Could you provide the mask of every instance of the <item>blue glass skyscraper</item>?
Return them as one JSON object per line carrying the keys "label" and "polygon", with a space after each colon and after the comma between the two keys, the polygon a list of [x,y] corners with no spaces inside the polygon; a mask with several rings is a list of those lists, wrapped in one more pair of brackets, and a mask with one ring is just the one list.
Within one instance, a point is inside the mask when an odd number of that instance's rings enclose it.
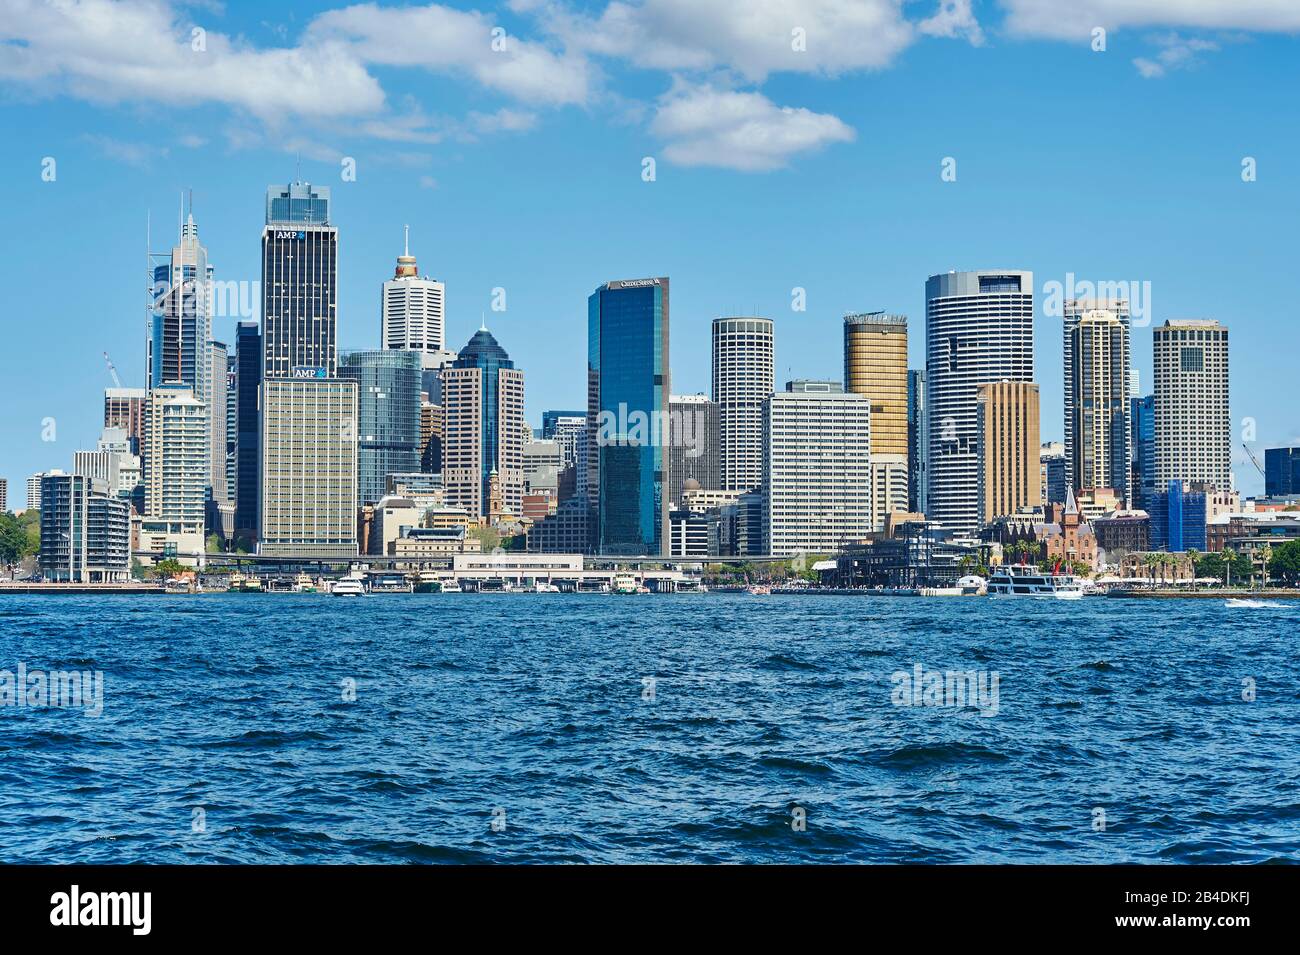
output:
{"label": "blue glass skyscraper", "polygon": [[344,356],[338,370],[339,378],[357,381],[358,401],[357,439],[358,443],[358,493],[360,504],[374,504],[386,494],[388,474],[418,472],[420,464],[420,416],[421,356],[417,350],[390,350],[352,352]]}
{"label": "blue glass skyscraper", "polygon": [[588,298],[588,490],[595,512],[594,547],[600,555],[656,555],[668,552],[667,452],[663,444],[669,418],[669,281],[667,277],[607,282]]}
{"label": "blue glass skyscraper", "polygon": [[1134,501],[1132,506],[1138,509],[1147,509],[1155,490],[1155,402],[1154,395],[1130,399],[1131,427],[1133,443],[1132,464],[1132,490]]}

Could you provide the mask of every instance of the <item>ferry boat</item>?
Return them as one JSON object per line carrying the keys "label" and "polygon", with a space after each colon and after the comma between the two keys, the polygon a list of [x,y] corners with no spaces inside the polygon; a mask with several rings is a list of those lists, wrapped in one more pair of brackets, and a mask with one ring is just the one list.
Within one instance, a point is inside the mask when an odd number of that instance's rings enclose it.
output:
{"label": "ferry boat", "polygon": [[612,592],[618,594],[635,594],[640,592],[640,585],[635,575],[631,574],[620,573],[615,575],[612,588]]}
{"label": "ferry boat", "polygon": [[316,583],[310,576],[305,573],[300,572],[295,578],[292,590],[299,593],[315,593],[317,589]]}
{"label": "ferry boat", "polygon": [[444,591],[444,584],[436,572],[430,571],[421,571],[415,581],[414,588],[414,593],[440,593]]}
{"label": "ferry boat", "polygon": [[355,571],[335,582],[331,592],[335,596],[366,596],[365,581],[365,575]]}
{"label": "ferry boat", "polygon": [[263,589],[261,580],[255,576],[246,576],[241,573],[235,572],[230,577],[228,588],[228,592],[253,593],[260,593]]}
{"label": "ferry boat", "polygon": [[994,570],[987,582],[987,595],[997,597],[1025,597],[1055,599],[1078,599],[1084,597],[1084,585],[1081,579],[1071,574],[1058,572],[1058,568],[1045,572],[1029,565],[1005,565]]}

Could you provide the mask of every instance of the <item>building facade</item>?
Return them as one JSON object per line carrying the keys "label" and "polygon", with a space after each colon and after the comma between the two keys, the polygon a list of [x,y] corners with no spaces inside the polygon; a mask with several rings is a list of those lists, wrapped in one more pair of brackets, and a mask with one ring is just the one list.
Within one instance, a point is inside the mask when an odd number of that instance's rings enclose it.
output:
{"label": "building facade", "polygon": [[719,406],[719,451],[720,489],[745,492],[760,487],[763,465],[763,403],[775,390],[774,341],[774,325],[772,320],[758,317],[721,317],[712,320],[712,398]]}
{"label": "building facade", "polygon": [[773,394],[764,405],[763,536],[764,551],[776,556],[836,552],[847,543],[865,538],[872,530],[871,400],[857,394],[787,391]]}
{"label": "building facade", "polygon": [[490,332],[482,327],[459,353],[454,363],[442,371],[444,430],[442,470],[445,495],[449,504],[466,508],[474,518],[490,518],[491,486],[494,476],[499,480],[503,507],[513,516],[521,513],[523,489],[524,376]]}
{"label": "building facade", "polygon": [[[1074,385],[1079,375],[1076,369],[1075,329],[1089,312],[1103,311],[1114,317],[1122,326],[1123,350],[1122,361],[1108,361],[1111,374],[1135,375],[1130,358],[1131,328],[1130,307],[1127,300],[1115,296],[1084,299],[1066,300],[1062,303],[1063,327],[1064,437],[1066,460],[1067,482],[1075,489],[1086,486],[1114,486],[1110,485],[1082,485],[1075,471],[1075,434],[1078,400]],[[1130,396],[1136,391],[1136,383],[1131,383]]]}
{"label": "building facade", "polygon": [[979,523],[987,523],[998,517],[1010,516],[1026,508],[1041,506],[1040,434],[1039,430],[1040,412],[1039,389],[1033,382],[1003,381],[978,385],[976,399],[978,450]]}
{"label": "building facade", "polygon": [[1154,395],[1130,398],[1130,428],[1132,436],[1131,470],[1130,487],[1132,495],[1132,508],[1145,509],[1155,489],[1155,427],[1154,414],[1155,402]]}
{"label": "building facade", "polygon": [[1284,448],[1265,448],[1265,496],[1284,496],[1300,494],[1300,448]]}
{"label": "building facade", "polygon": [[357,439],[358,445],[358,496],[361,504],[374,504],[386,495],[388,475],[396,473],[408,473],[420,470],[421,442],[421,359],[418,351],[386,349],[354,352],[344,355],[338,371],[339,379],[356,382],[358,401]]}
{"label": "building facade", "polygon": [[193,536],[203,539],[209,471],[209,418],[206,407],[185,384],[176,383],[157,387],[151,391],[146,412],[144,452],[141,456],[144,470],[144,517],[166,526],[160,533],[190,540],[187,550],[193,550]]}
{"label": "building facade", "polygon": [[132,453],[139,454],[143,435],[144,421],[144,411],[148,396],[147,390],[142,388],[107,388],[104,394],[104,418],[103,423],[105,428],[121,428],[125,430],[132,446]]}
{"label": "building facade", "polygon": [[1130,464],[1131,435],[1129,414],[1130,352],[1127,311],[1121,314],[1113,310],[1089,309],[1067,325],[1069,340],[1066,388],[1070,422],[1066,429],[1067,478],[1075,491],[1087,488],[1111,488],[1126,501],[1132,502]]}
{"label": "building facade", "polygon": [[1155,486],[1163,491],[1174,481],[1225,489],[1232,488],[1231,457],[1231,423],[1229,407],[1228,329],[1215,321],[1180,320],[1167,322],[1154,329],[1154,374]]}
{"label": "building facade", "polygon": [[600,555],[655,555],[668,553],[668,465],[667,432],[670,393],[669,351],[670,307],[668,277],[613,281],[599,287],[588,299],[588,342],[587,491],[594,513],[594,547]]}
{"label": "building facade", "polygon": [[40,493],[41,541],[38,562],[44,581],[71,583],[97,583],[120,582],[129,579],[131,566],[130,529],[130,505],[124,500],[110,494],[104,483],[88,476],[54,471],[42,476]]}
{"label": "building facade", "polygon": [[845,315],[843,320],[844,390],[869,398],[872,406],[872,453],[904,457],[909,453],[908,434],[909,387],[908,376],[908,341],[906,316],[875,312]]}
{"label": "building facade", "polygon": [[251,539],[256,539],[260,518],[260,445],[261,409],[260,404],[262,348],[259,328],[255,320],[238,323],[236,331],[235,374],[235,476],[234,497],[236,506],[235,523],[237,533]]}
{"label": "building facade", "polygon": [[705,394],[692,395],[675,395],[670,397],[669,443],[669,467],[668,496],[670,504],[680,504],[686,481],[694,481],[699,488],[717,489],[720,485],[719,446],[720,409],[718,403],[710,400]]}
{"label": "building facade", "polygon": [[925,412],[925,371],[913,369],[908,371],[908,435],[909,485],[908,510],[914,513],[926,513],[926,466],[928,450],[927,419]]}
{"label": "building facade", "polygon": [[976,391],[981,384],[1004,381],[1033,381],[1033,276],[1029,271],[948,272],[930,277],[926,284],[927,332],[926,373],[926,411],[928,422],[927,517],[954,531],[971,532],[980,521],[978,408]]}

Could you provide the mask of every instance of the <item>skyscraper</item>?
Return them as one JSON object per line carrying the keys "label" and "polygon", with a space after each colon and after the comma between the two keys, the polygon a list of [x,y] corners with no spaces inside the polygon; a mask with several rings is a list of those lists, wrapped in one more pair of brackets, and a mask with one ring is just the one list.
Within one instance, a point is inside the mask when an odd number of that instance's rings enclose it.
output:
{"label": "skyscraper", "polygon": [[712,397],[719,407],[719,464],[722,490],[747,491],[761,486],[763,465],[763,403],[775,390],[773,320],[756,317],[719,317],[712,322]]}
{"label": "skyscraper", "polygon": [[927,464],[927,517],[953,530],[970,532],[978,525],[980,516],[977,390],[980,384],[1003,381],[1033,381],[1033,279],[1031,271],[998,271],[952,272],[931,276],[926,283],[927,332],[926,391],[929,454]]}
{"label": "skyscraper", "polygon": [[666,437],[670,391],[669,362],[669,278],[659,277],[611,282],[599,287],[588,300],[588,491],[595,508],[595,544],[598,553],[613,555],[665,555],[669,550]]}
{"label": "skyscraper", "polygon": [[718,453],[719,406],[704,394],[691,395],[674,395],[670,397],[668,500],[672,506],[680,503],[683,487],[687,480],[693,480],[703,489],[717,489],[720,480]]}
{"label": "skyscraper", "polygon": [[155,261],[152,272],[153,292],[147,340],[146,384],[149,391],[166,383],[181,382],[189,387],[195,399],[206,406],[209,402],[211,383],[209,343],[211,339],[210,290],[213,271],[205,248],[199,241],[192,212],[182,225],[179,240],[168,255],[151,256]]}
{"label": "skyscraper", "polygon": [[1038,385],[1029,382],[1003,381],[982,384],[977,387],[977,428],[979,439],[979,461],[980,521],[987,523],[998,517],[1010,516],[1025,508],[1041,505],[1042,477],[1040,463],[1040,406]]}
{"label": "skyscraper", "polygon": [[499,482],[502,506],[513,515],[521,514],[524,481],[522,453],[524,424],[524,376],[487,328],[480,328],[460,352],[453,364],[442,372],[445,424],[442,473],[447,504],[464,507],[473,518],[491,518],[491,491],[494,480]]}
{"label": "skyscraper", "polygon": [[235,501],[236,505],[235,525],[237,534],[250,539],[256,539],[260,518],[260,450],[259,437],[261,412],[260,401],[262,351],[260,330],[256,321],[239,322],[236,331],[236,355]]}
{"label": "skyscraper", "polygon": [[383,283],[381,303],[381,338],[383,348],[412,350],[420,353],[427,369],[446,365],[445,322],[445,287],[442,282],[419,276],[416,259],[409,251],[409,228],[403,255],[398,257],[394,277]]}
{"label": "skyscraper", "polygon": [[144,518],[140,538],[140,550],[188,555],[201,559],[205,549],[205,501],[210,477],[208,456],[210,439],[208,410],[187,385],[177,382],[151,388],[146,410],[144,450],[141,456],[144,470]]}
{"label": "skyscraper", "polygon": [[[1066,299],[1062,304],[1063,326],[1064,436],[1063,441],[1066,451],[1066,465],[1067,483],[1074,489],[1091,486],[1081,484],[1074,470],[1075,462],[1074,428],[1076,423],[1075,396],[1072,384],[1076,380],[1073,331],[1087,312],[1100,310],[1112,313],[1124,328],[1125,353],[1123,360],[1123,371],[1131,376],[1137,375],[1131,364],[1131,324],[1129,303],[1122,298]],[[1127,433],[1127,455],[1131,458],[1132,428]],[[1129,396],[1137,393],[1136,383],[1130,381]],[[1123,494],[1122,487],[1114,487],[1117,493]]]}
{"label": "skyscraper", "polygon": [[872,453],[907,456],[908,452],[908,352],[906,316],[874,312],[845,315],[843,320],[844,350],[844,390],[862,395],[872,401]]}
{"label": "skyscraper", "polygon": [[209,451],[211,500],[218,505],[229,503],[230,496],[226,478],[227,412],[227,346],[221,342],[211,340],[208,344],[210,367],[210,386],[211,405],[208,412],[209,422]]}
{"label": "skyscraper", "polygon": [[918,513],[926,513],[926,462],[928,451],[928,442],[926,433],[927,419],[925,412],[925,370],[908,370],[908,510]]}
{"label": "skyscraper", "polygon": [[356,382],[358,394],[358,491],[360,504],[375,504],[387,493],[388,474],[416,472],[420,469],[420,388],[421,378],[420,355],[416,350],[359,351],[344,355],[338,377]]}
{"label": "skyscraper", "polygon": [[[788,390],[772,394],[764,404],[762,499],[762,550],[773,555],[835,553],[849,542],[862,539],[873,530],[873,491],[876,487],[871,460],[871,401],[863,396],[837,391]],[[888,485],[886,473],[882,473],[882,483]]]}
{"label": "skyscraper", "polygon": [[332,377],[336,366],[337,229],[329,224],[330,189],[294,182],[286,187],[271,186],[267,193],[267,220],[262,232],[263,376],[265,380],[291,378],[304,379]]}
{"label": "skyscraper", "polygon": [[1265,448],[1265,494],[1269,496],[1286,496],[1300,494],[1300,448],[1291,447]]}
{"label": "skyscraper", "polygon": [[1155,444],[1154,395],[1130,398],[1130,429],[1132,436],[1130,487],[1133,495],[1133,502],[1130,506],[1136,509],[1146,509],[1155,491]]}
{"label": "skyscraper", "polygon": [[337,229],[330,224],[330,190],[297,182],[267,190],[267,221],[262,233],[262,279],[263,301],[259,447],[261,495],[259,553],[346,556],[357,553],[357,383],[337,378]]}
{"label": "skyscraper", "polygon": [[147,390],[142,388],[115,388],[105,388],[103,424],[105,428],[117,427],[125,430],[131,443],[131,452],[139,455],[143,434],[144,410],[148,394]]}
{"label": "skyscraper", "polygon": [[1223,490],[1231,489],[1231,425],[1229,408],[1228,329],[1213,320],[1171,320],[1154,329],[1154,377],[1155,487],[1164,492],[1172,481],[1204,485]]}
{"label": "skyscraper", "polygon": [[1129,326],[1115,310],[1089,309],[1068,325],[1069,346],[1065,388],[1070,418],[1066,430],[1067,474],[1073,482],[1072,490],[1111,488],[1131,506],[1132,500],[1130,465],[1131,438],[1129,408]]}

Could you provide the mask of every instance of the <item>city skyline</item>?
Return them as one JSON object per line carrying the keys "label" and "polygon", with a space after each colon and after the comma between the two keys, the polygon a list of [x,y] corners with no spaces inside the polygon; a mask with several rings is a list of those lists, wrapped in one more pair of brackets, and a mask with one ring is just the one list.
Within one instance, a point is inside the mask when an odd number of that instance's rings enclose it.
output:
{"label": "city skyline", "polygon": [[[1234,330],[1233,459],[1238,488],[1256,494],[1264,483],[1239,447],[1242,419],[1255,421],[1255,450],[1298,443],[1278,338],[1286,333],[1267,279],[1287,269],[1288,210],[1299,186],[1281,173],[1297,134],[1285,122],[1287,77],[1296,71],[1282,13],[1239,23],[1227,9],[1202,22],[1182,10],[1116,21],[1089,9],[1109,31],[1106,51],[1093,52],[1088,35],[1029,23],[1021,3],[978,10],[982,43],[921,31],[922,9],[879,62],[827,59],[816,43],[819,11],[809,7],[809,66],[751,59],[722,29],[700,59],[753,78],[709,95],[756,109],[757,122],[790,123],[782,108],[856,135],[770,156],[764,168],[734,169],[746,151],[728,139],[698,160],[682,144],[682,101],[708,84],[697,67],[642,69],[619,57],[586,59],[608,74],[602,91],[526,111],[521,93],[475,80],[474,62],[448,65],[449,88],[420,69],[376,67],[374,81],[394,98],[479,115],[433,131],[408,122],[266,125],[285,97],[269,89],[266,110],[252,109],[216,80],[188,109],[165,117],[139,107],[165,94],[112,78],[93,96],[80,84],[62,38],[36,14],[9,27],[39,50],[57,79],[31,90],[19,71],[0,113],[26,135],[0,155],[4,197],[14,231],[28,236],[0,266],[14,314],[34,319],[7,322],[0,370],[12,384],[0,470],[13,486],[96,441],[99,421],[85,411],[109,384],[101,354],[108,351],[130,387],[146,381],[139,339],[139,265],[150,214],[155,251],[173,244],[177,197],[192,187],[195,217],[219,279],[256,281],[259,253],[247,240],[266,183],[300,178],[332,187],[340,232],[339,348],[379,347],[378,284],[390,277],[406,224],[423,272],[446,284],[446,340],[465,341],[482,316],[521,360],[580,330],[584,297],[607,275],[672,275],[680,300],[672,372],[678,393],[709,391],[708,327],[713,317],[755,313],[776,321],[778,379],[837,376],[839,326],[844,313],[882,309],[922,320],[924,277],[941,271],[1014,265],[1036,274],[1035,353],[1046,439],[1061,437],[1060,318],[1046,314],[1046,282],[1151,282],[1151,314],[1134,322],[1132,351],[1144,394],[1151,390],[1151,327],[1168,318],[1212,318]],[[248,14],[232,11],[208,17],[209,56],[223,52],[218,36],[244,35],[253,59],[301,46],[312,16],[263,26]],[[536,425],[543,409],[582,404],[582,355],[528,364],[527,419]],[[1123,149],[1071,150],[1071,130],[1116,121],[1115,101],[1142,105]],[[56,240],[95,303],[88,309],[21,278],[48,273],[49,248]],[[528,51],[549,50],[541,17],[506,11],[501,21]],[[188,18],[173,12],[163,33],[188,51]],[[69,334],[56,366],[45,335],[52,321]],[[216,318],[212,337],[232,344],[236,317]],[[56,369],[71,381],[58,395],[40,385]],[[923,367],[923,341],[912,334],[909,366]],[[56,448],[40,439],[46,417],[58,422]],[[1279,83],[1253,83],[1253,67],[1273,69]],[[641,178],[644,157],[657,158],[655,181]],[[794,288],[806,290],[806,312],[791,310]],[[44,158],[57,161],[57,179],[42,180]],[[944,159],[956,160],[955,181],[942,179]],[[1243,181],[1245,159],[1258,163],[1255,181]],[[505,312],[493,312],[495,289],[506,292]],[[169,53],[155,69],[183,69]],[[355,160],[355,181],[342,179],[348,157]],[[940,129],[926,119],[940,108],[947,119]],[[1002,107],[992,116],[982,107],[992,94]],[[643,23],[652,42],[667,26]],[[1229,43],[1218,30],[1248,30]],[[868,130],[888,130],[888,149]]]}

